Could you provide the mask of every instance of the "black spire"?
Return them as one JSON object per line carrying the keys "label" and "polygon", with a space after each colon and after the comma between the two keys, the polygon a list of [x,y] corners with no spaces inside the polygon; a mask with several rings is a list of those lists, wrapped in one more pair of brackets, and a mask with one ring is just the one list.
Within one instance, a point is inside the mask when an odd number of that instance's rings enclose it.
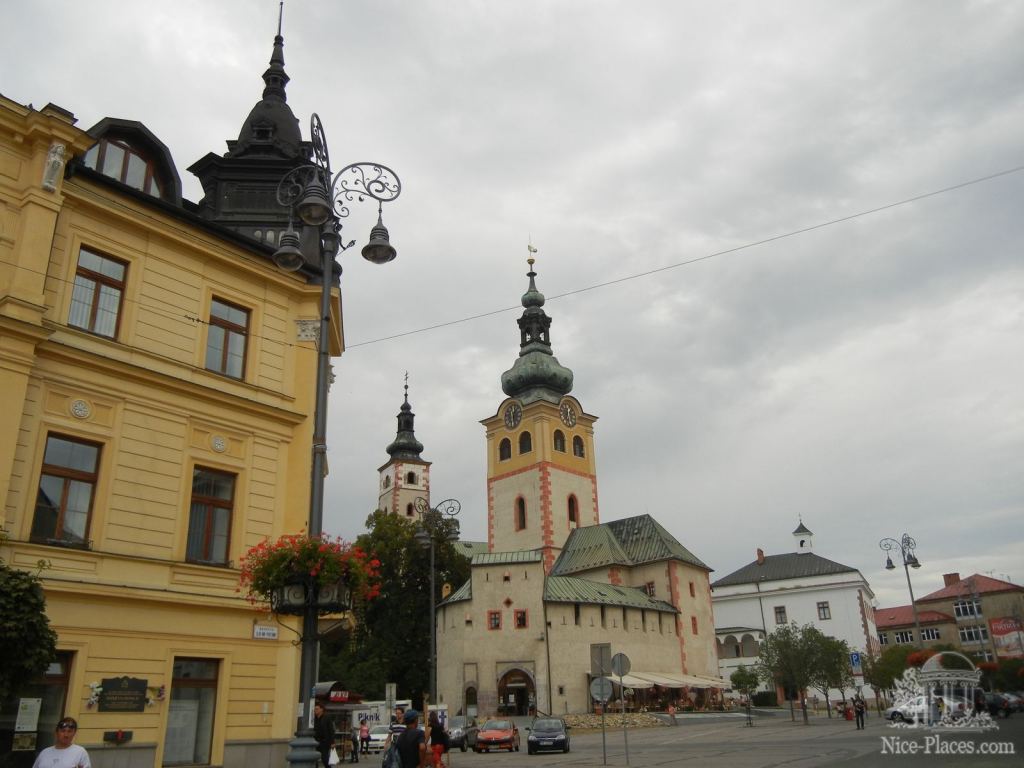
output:
{"label": "black spire", "polygon": [[387,447],[386,452],[394,459],[405,459],[422,460],[421,455],[424,446],[416,438],[414,432],[414,421],[415,415],[412,411],[408,399],[408,385],[406,376],[406,383],[404,387],[404,401],[397,416],[397,432],[395,440]]}
{"label": "black spire", "polygon": [[528,263],[530,268],[528,289],[521,299],[524,311],[518,322],[521,333],[520,353],[512,368],[501,375],[502,390],[511,397],[517,397],[524,405],[541,399],[556,403],[573,388],[573,372],[559,363],[552,351],[549,332],[551,320],[542,309],[546,298],[538,290],[535,283],[536,274],[533,269],[534,259],[530,256]]}

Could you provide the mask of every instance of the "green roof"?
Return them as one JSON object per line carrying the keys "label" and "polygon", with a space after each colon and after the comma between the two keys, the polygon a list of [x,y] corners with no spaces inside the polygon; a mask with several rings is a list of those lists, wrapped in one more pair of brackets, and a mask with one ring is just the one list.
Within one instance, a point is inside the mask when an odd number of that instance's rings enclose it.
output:
{"label": "green roof", "polygon": [[577,577],[561,576],[551,576],[546,580],[544,597],[547,602],[580,603],[621,606],[674,613],[678,612],[670,603],[649,597],[642,589],[593,581]]}
{"label": "green roof", "polygon": [[499,552],[488,552],[476,554],[472,557],[471,565],[475,566],[482,565],[500,565],[516,563],[526,563],[539,562],[543,559],[540,550],[525,550],[521,551]]}
{"label": "green roof", "polygon": [[634,566],[662,560],[680,560],[708,571],[712,570],[695,556],[649,515],[646,514],[577,529],[571,532],[551,572],[552,576],[561,576],[613,565]]}
{"label": "green roof", "polygon": [[470,559],[476,555],[488,552],[488,546],[487,542],[469,541],[461,541],[454,542],[453,547],[455,551]]}

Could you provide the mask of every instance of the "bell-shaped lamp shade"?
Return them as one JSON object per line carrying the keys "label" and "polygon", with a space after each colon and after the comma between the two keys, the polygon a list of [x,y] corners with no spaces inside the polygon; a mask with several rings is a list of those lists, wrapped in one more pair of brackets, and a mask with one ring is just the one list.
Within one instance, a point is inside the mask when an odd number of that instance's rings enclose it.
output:
{"label": "bell-shaped lamp shade", "polygon": [[887,558],[885,568],[887,570],[891,570],[895,569],[895,565],[893,563],[891,557],[887,556]]}
{"label": "bell-shaped lamp shade", "polygon": [[307,185],[300,200],[296,204],[296,211],[303,222],[312,226],[319,226],[326,222],[331,213],[331,204],[326,191],[319,178],[315,176]]}
{"label": "bell-shaped lamp shade", "polygon": [[298,233],[289,226],[288,230],[281,234],[278,248],[273,255],[274,262],[280,269],[286,272],[293,272],[298,270],[304,265],[305,260],[300,249],[300,239]]}
{"label": "bell-shaped lamp shade", "polygon": [[372,228],[369,241],[361,251],[363,258],[375,264],[384,264],[394,260],[397,254],[396,249],[389,243],[389,232],[383,224],[380,212],[377,224]]}
{"label": "bell-shaped lamp shade", "polygon": [[915,555],[911,554],[908,558],[907,562],[911,567],[916,569],[922,567]]}
{"label": "bell-shaped lamp shade", "polygon": [[427,529],[420,524],[414,534],[414,538],[421,547],[428,549],[431,544],[431,537]]}

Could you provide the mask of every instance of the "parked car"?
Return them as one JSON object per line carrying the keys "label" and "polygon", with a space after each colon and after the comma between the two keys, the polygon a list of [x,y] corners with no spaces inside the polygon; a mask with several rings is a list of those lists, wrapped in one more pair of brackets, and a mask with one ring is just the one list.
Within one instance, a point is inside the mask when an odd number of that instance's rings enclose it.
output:
{"label": "parked car", "polygon": [[1005,696],[1008,700],[1012,711],[1019,712],[1024,711],[1024,698],[1019,692],[1003,692],[1002,695]]}
{"label": "parked car", "polygon": [[528,729],[529,733],[527,740],[528,754],[535,754],[540,751],[560,751],[567,754],[570,750],[570,738],[568,732],[569,728],[561,718],[536,718]]}
{"label": "parked car", "polygon": [[[884,717],[894,722],[910,722],[915,720],[921,722],[928,720],[928,711],[929,703],[927,697],[922,694],[908,701],[887,708],[884,712]],[[952,713],[953,718],[965,716],[971,709],[970,703],[961,698],[951,697],[933,696],[931,703],[933,708],[931,719],[936,719],[947,713]]]}
{"label": "parked car", "polygon": [[512,720],[504,719],[493,719],[485,722],[478,732],[476,742],[473,748],[474,752],[489,751],[493,749],[506,749],[510,751],[520,751],[520,736],[518,728]]}
{"label": "parked car", "polygon": [[368,748],[370,752],[377,752],[383,750],[386,742],[391,730],[388,725],[375,725],[370,727]]}
{"label": "parked car", "polygon": [[474,717],[468,716],[453,716],[448,719],[449,743],[449,748],[459,748],[462,752],[466,752],[468,748],[472,748],[476,744],[479,727]]}
{"label": "parked car", "polygon": [[1013,706],[1008,698],[1004,695],[1000,693],[985,693],[982,705],[983,711],[987,711],[991,717],[995,718],[997,717],[1008,718],[1013,710]]}

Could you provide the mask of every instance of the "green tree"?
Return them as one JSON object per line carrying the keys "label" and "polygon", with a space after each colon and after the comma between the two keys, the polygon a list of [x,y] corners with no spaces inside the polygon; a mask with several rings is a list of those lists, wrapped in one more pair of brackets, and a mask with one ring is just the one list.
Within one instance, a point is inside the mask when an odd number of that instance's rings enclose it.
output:
{"label": "green tree", "polygon": [[731,674],[730,679],[733,689],[739,691],[745,699],[748,718],[748,724],[750,721],[750,716],[751,700],[754,692],[758,686],[760,678],[758,671],[756,669],[748,668],[744,665],[740,665]]}
{"label": "green tree", "polygon": [[56,656],[57,635],[50,626],[45,611],[45,598],[38,575],[12,568],[0,559],[0,700],[16,694],[21,687],[41,675]]}
{"label": "green tree", "polygon": [[[334,633],[321,644],[320,680],[342,680],[348,688],[370,698],[384,698],[386,682],[396,682],[400,698],[411,698],[418,703],[429,689],[429,662],[430,640],[429,591],[430,587],[429,552],[415,540],[416,521],[376,510],[367,520],[368,532],[359,536],[355,543],[380,560],[380,596],[354,607],[355,623],[351,628]],[[469,579],[469,560],[456,550],[449,538],[455,531],[454,521],[445,519],[435,531],[435,600],[439,605],[444,583],[456,589]]]}
{"label": "green tree", "polygon": [[849,661],[850,649],[846,641],[828,637],[816,630],[808,635],[808,643],[812,645],[814,657],[811,661],[811,679],[813,687],[823,693],[829,718],[833,717],[829,697],[829,690],[839,689],[843,701],[845,701],[845,689],[853,687],[853,679]]}
{"label": "green tree", "polygon": [[779,628],[768,636],[761,647],[759,660],[762,679],[795,692],[800,697],[804,724],[809,724],[805,697],[807,688],[811,685],[814,679],[815,665],[823,636],[821,632],[811,625],[798,626],[795,622]]}

